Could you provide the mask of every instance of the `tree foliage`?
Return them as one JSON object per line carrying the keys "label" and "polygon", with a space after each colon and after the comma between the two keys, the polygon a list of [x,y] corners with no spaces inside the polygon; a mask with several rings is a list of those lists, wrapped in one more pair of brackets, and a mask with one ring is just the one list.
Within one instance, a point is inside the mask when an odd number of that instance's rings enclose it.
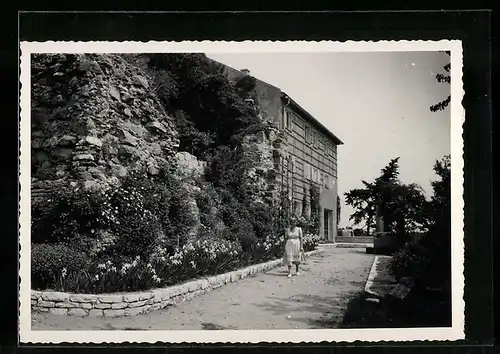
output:
{"label": "tree foliage", "polygon": [[427,204],[426,212],[428,221],[427,231],[421,239],[417,241],[409,242],[396,253],[391,263],[391,271],[397,278],[408,277],[414,278],[418,284],[435,288],[441,288],[447,292],[451,292],[451,165],[450,156],[446,155],[440,161],[436,161],[433,169],[438,177],[436,181],[432,182],[433,194],[431,199]]}
{"label": "tree foliage", "polygon": [[199,157],[206,158],[217,146],[237,146],[247,131],[265,129],[252,102],[248,100],[255,86],[255,79],[249,76],[245,76],[239,79],[234,83],[230,82],[224,74],[224,67],[199,53],[149,54],[149,66],[157,88],[157,94],[164,104],[168,111],[175,113],[181,142],[180,151],[187,151]]}
{"label": "tree foliage", "polygon": [[311,185],[310,190],[310,194],[311,216],[311,226],[312,224],[310,231],[311,232],[315,234],[319,234],[320,227],[319,222],[320,224],[320,207],[319,203],[320,191],[319,187],[316,185]]}
{"label": "tree foliage", "polygon": [[[451,77],[450,72],[451,64],[449,63],[443,67],[445,74],[441,73],[436,74],[436,80],[440,83],[445,83],[450,84],[451,82]],[[451,101],[451,96],[450,94],[447,98],[430,107],[431,112],[443,111],[444,110],[448,107]],[[445,52],[449,57],[451,54],[451,52],[447,51]]]}
{"label": "tree foliage", "polygon": [[[256,79],[245,74],[233,82],[228,80],[224,73],[224,67],[200,53],[149,54],[149,68],[158,89],[156,93],[162,101],[167,111],[175,117],[176,125],[180,140],[179,151],[186,151],[208,162],[204,178],[223,202],[218,205],[225,230],[223,233],[228,237],[238,239],[246,251],[257,237],[264,237],[264,229],[269,235],[272,231],[272,222],[264,216],[274,215],[267,204],[261,207],[252,204],[252,191],[247,179],[247,172],[251,166],[242,149],[243,136],[268,129],[263,123],[254,99]],[[252,217],[256,212],[263,217]],[[210,216],[208,210],[206,217]]]}
{"label": "tree foliage", "polygon": [[364,188],[354,189],[345,194],[346,199],[346,203],[355,209],[355,211],[350,218],[355,225],[364,224],[368,235],[374,223],[378,204],[380,213],[383,218],[385,231],[404,236],[409,232],[413,232],[426,225],[425,215],[423,211],[426,207],[426,200],[422,188],[416,184],[404,184],[399,179],[399,157],[391,160],[381,171],[381,175],[370,182],[362,181]]}

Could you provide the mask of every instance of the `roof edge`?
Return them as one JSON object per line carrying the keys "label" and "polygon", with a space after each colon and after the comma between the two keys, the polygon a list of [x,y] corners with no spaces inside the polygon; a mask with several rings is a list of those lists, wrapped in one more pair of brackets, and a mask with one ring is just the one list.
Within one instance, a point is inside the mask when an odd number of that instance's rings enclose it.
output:
{"label": "roof edge", "polygon": [[284,92],[282,90],[282,96],[281,98],[286,101],[286,103],[292,106],[301,113],[309,120],[318,126],[325,131],[326,131],[326,135],[327,135],[338,145],[344,145],[344,143],[333,133],[323,124],[320,122],[307,111],[288,95]]}

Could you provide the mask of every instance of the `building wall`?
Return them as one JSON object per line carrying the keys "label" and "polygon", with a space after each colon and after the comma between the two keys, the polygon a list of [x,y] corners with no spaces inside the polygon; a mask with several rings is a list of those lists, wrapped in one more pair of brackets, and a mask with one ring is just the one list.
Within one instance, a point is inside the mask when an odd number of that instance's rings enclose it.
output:
{"label": "building wall", "polygon": [[[289,106],[285,107],[282,98],[282,91],[276,87],[257,79],[255,88],[257,100],[262,112],[271,119],[284,135],[284,139],[275,145],[275,150],[279,151],[275,160],[275,170],[281,172],[280,163],[284,163],[288,155],[292,161],[291,170],[288,176],[288,180],[279,175],[276,176],[276,185],[278,189],[283,187],[281,181],[291,187],[289,196],[292,201],[292,210],[298,214],[302,214],[304,195],[308,201],[311,183],[320,185],[320,235],[324,235],[324,209],[331,211],[330,216],[328,240],[334,241],[337,231],[336,215],[337,211],[337,145],[320,130],[306,118]],[[225,66],[225,74],[229,80],[236,80],[246,74],[241,71]],[[310,212],[310,206],[306,206],[306,212]]]}
{"label": "building wall", "polygon": [[283,112],[281,125],[287,133],[287,152],[292,156],[293,170],[293,198],[292,207],[295,212],[301,213],[303,205],[304,193],[308,198],[311,183],[320,185],[320,235],[324,235],[324,210],[329,210],[329,230],[327,238],[333,242],[337,232],[336,214],[337,210],[337,147],[335,143],[290,107],[283,107]]}
{"label": "building wall", "polygon": [[[278,126],[282,119],[282,110],[281,95],[282,93],[280,89],[256,78],[255,94],[256,93],[258,103],[262,112]],[[231,81],[235,81],[246,75],[244,72],[225,66],[224,75]]]}

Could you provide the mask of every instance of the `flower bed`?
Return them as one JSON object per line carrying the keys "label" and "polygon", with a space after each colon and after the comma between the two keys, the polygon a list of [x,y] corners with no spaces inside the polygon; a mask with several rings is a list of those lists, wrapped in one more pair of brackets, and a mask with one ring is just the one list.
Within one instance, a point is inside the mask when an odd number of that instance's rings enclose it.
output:
{"label": "flower bed", "polygon": [[[239,243],[220,239],[204,239],[189,243],[169,254],[165,248],[157,248],[149,260],[145,260],[138,256],[130,262],[118,262],[111,260],[102,263],[85,265],[84,260],[79,258],[74,254],[65,253],[65,249],[58,245],[33,245],[34,263],[32,267],[32,285],[35,290],[45,290],[37,286],[37,280],[44,278],[44,284],[52,284],[51,289],[57,291],[97,294],[104,293],[137,291],[173,285],[192,279],[220,274],[261,262],[281,258],[284,240],[282,236],[267,237],[264,241],[257,243],[252,252],[252,257],[243,251]],[[304,238],[304,248],[305,252],[314,250],[318,244],[319,239],[318,235],[306,234]],[[50,263],[51,258],[59,261]],[[48,257],[47,261],[42,257]]]}
{"label": "flower bed", "polygon": [[[281,263],[281,258],[230,272],[187,282],[179,285],[147,291],[128,293],[100,294],[75,294],[62,292],[42,291],[31,291],[31,308],[37,312],[49,312],[55,315],[66,315],[82,317],[88,316],[97,317],[111,317],[130,316],[157,310],[188,300],[212,290],[255,274],[276,267]],[[319,252],[319,250],[307,252],[308,256]]]}

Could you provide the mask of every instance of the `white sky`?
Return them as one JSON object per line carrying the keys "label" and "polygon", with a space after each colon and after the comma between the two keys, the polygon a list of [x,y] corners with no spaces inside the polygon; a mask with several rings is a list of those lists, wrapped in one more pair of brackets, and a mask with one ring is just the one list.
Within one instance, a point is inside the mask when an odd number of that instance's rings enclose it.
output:
{"label": "white sky", "polygon": [[437,83],[435,74],[443,71],[442,67],[449,62],[449,56],[439,52],[345,52],[341,53],[304,53],[206,54],[211,58],[237,69],[249,69],[251,75],[280,88],[320,121],[345,143],[338,148],[338,189],[342,207],[340,227],[350,225],[349,217],[353,210],[345,204],[344,193],[354,188],[362,188],[361,180],[371,180],[379,175],[382,168],[394,157],[400,156],[400,178],[406,183],[418,183],[423,187],[429,198],[432,192],[430,182],[436,178],[432,169],[435,161],[450,153],[450,111],[431,113],[428,107],[446,98],[450,92],[450,85]]}

